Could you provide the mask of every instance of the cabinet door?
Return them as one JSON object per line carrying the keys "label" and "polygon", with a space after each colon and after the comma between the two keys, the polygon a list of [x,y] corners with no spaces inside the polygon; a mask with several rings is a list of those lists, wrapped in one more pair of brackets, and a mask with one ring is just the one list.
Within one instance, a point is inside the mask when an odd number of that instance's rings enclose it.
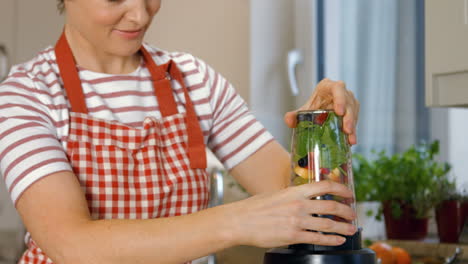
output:
{"label": "cabinet door", "polygon": [[468,106],[468,5],[468,1],[460,0],[441,1],[439,0],[427,0],[425,3],[425,22],[426,30],[425,34],[426,62],[426,106]]}

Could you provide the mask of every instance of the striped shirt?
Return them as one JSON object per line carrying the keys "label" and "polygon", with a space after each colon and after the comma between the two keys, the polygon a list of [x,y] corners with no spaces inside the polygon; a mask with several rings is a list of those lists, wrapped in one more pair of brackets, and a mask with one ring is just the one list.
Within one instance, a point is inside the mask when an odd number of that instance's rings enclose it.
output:
{"label": "striped shirt", "polygon": [[[5,181],[12,199],[15,204],[21,194],[36,181],[55,172],[72,170],[66,155],[66,146],[64,142],[68,135],[69,127],[69,112],[70,106],[63,88],[53,47],[49,47],[27,63],[14,66],[6,80],[0,84],[0,171]],[[249,111],[246,104],[227,80],[202,61],[186,53],[168,52],[146,45],[156,64],[162,64],[171,59],[176,63],[182,72],[203,132],[205,142],[227,169],[231,169],[273,139],[271,136]],[[162,117],[154,93],[150,74],[143,61],[133,73],[117,75],[93,72],[77,66],[89,114],[96,118],[118,121],[132,127],[141,128],[145,116]],[[180,113],[185,112],[185,97],[178,81],[172,80],[173,92]]]}

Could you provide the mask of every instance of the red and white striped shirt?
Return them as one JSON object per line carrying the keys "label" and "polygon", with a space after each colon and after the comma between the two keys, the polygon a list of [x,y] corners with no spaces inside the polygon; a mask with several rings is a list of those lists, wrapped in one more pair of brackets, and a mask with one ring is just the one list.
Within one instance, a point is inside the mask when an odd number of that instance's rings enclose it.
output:
{"label": "red and white striped shirt", "polygon": [[[69,129],[69,105],[59,72],[53,48],[47,48],[30,61],[13,67],[8,77],[0,86],[0,170],[14,204],[26,188],[38,180],[55,172],[71,170],[65,151],[67,146],[61,141],[67,137]],[[182,71],[204,135],[205,142],[227,169],[231,169],[273,139],[273,138],[249,111],[246,104],[227,80],[202,61],[187,53],[171,53],[145,45],[158,66],[172,59]],[[154,94],[150,74],[143,61],[133,73],[120,75],[107,74],[94,72],[78,67],[89,114],[97,118],[119,121],[129,126],[140,128],[146,116],[162,117]],[[172,81],[179,112],[185,112],[185,98],[178,81]]]}

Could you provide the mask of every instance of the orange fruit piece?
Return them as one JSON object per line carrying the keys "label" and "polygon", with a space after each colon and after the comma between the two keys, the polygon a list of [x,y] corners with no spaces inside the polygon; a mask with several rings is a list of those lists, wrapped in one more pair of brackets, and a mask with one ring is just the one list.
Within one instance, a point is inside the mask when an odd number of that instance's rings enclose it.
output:
{"label": "orange fruit piece", "polygon": [[298,176],[303,177],[301,178],[306,179],[313,178],[313,171],[309,171],[308,169],[300,167],[301,166],[296,166],[294,169],[295,174]]}
{"label": "orange fruit piece", "polygon": [[394,256],[396,261],[395,264],[411,264],[411,258],[408,252],[402,248],[398,247],[393,247],[392,250]]}
{"label": "orange fruit piece", "polygon": [[337,168],[334,169],[328,174],[328,178],[333,181],[339,183],[341,179],[340,174],[340,170]]}
{"label": "orange fruit piece", "polygon": [[381,264],[395,264],[395,259],[394,254],[392,250],[392,246],[386,243],[382,242],[374,242],[369,248],[375,252],[376,253],[376,257],[381,260]]}

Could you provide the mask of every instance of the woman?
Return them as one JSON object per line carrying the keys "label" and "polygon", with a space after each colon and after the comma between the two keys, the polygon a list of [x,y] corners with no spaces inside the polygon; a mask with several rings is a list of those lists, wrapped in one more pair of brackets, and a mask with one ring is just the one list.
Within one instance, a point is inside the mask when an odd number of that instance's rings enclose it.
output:
{"label": "woman", "polygon": [[[145,32],[161,5],[161,0],[61,0],[66,17],[64,31],[55,47],[46,49],[30,61],[14,67],[9,76],[1,85],[0,109],[0,167],[12,198],[29,232],[27,239],[28,248],[20,263],[182,263],[236,245],[251,245],[261,247],[273,247],[296,243],[311,243],[327,245],[338,245],[344,242],[343,237],[304,231],[308,229],[350,235],[356,231],[352,225],[310,216],[314,214],[331,214],[354,220],[355,214],[348,206],[332,201],[314,201],[309,198],[328,193],[350,198],[352,192],[342,185],[326,182],[287,188],[289,179],[289,155],[255,119],[247,110],[246,105],[226,80],[202,61],[188,54],[166,52],[142,43]],[[206,173],[205,144],[214,151],[230,172],[253,196],[246,200],[205,210],[208,200],[208,177]],[[359,107],[352,94],[346,90],[343,83],[322,80],[303,109],[331,107],[344,116],[345,128],[351,144],[357,143],[354,129]],[[285,122],[294,127],[295,111],[286,114]]]}

